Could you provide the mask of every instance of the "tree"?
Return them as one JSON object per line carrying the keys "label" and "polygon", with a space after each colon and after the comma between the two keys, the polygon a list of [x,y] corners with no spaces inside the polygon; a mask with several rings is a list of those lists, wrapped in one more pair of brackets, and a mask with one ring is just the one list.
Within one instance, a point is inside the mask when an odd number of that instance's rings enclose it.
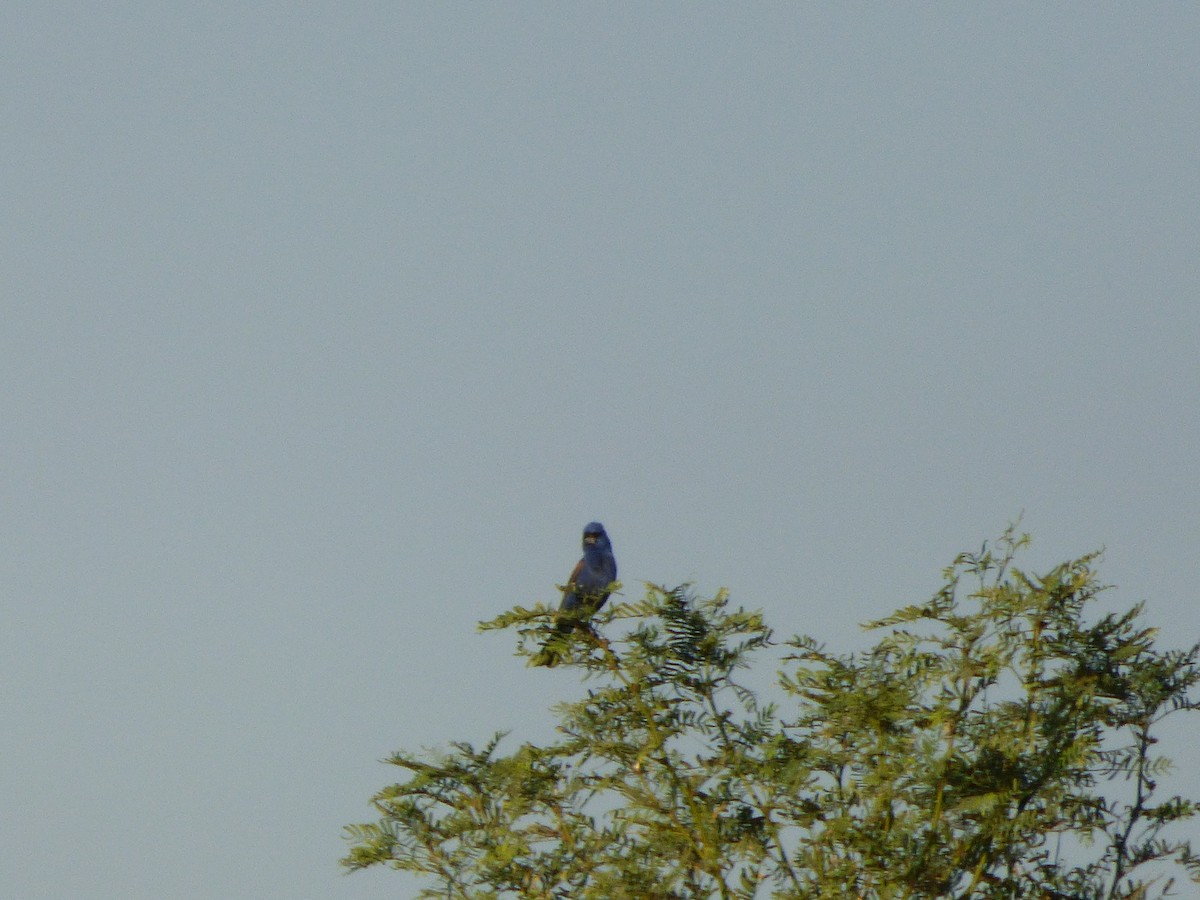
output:
{"label": "tree", "polygon": [[[725,593],[699,600],[686,589],[648,586],[645,598],[597,613],[589,628],[558,632],[552,610],[515,608],[480,627],[516,630],[519,653],[532,658],[546,641],[563,641],[564,658],[592,685],[584,699],[559,705],[561,739],[542,747],[527,742],[503,754],[501,734],[481,748],[456,742],[445,753],[391,757],[407,778],[373,797],[380,821],[348,827],[350,870],[383,864],[428,877],[427,897],[634,898],[1142,898],[1167,895],[1180,871],[1200,882],[1200,860],[1171,827],[1197,814],[1192,799],[1159,796],[1157,782],[1169,764],[1156,751],[1156,729],[1167,716],[1194,710],[1200,645],[1184,651],[1158,649],[1139,605],[1122,613],[1093,614],[1099,586],[1091,553],[1036,577],[1013,566],[1015,553],[1029,540],[1009,529],[993,548],[958,556],[933,599],[868,625],[880,638],[868,652],[834,655],[808,636],[787,640],[778,703],[766,703],[737,678],[774,641],[760,614],[732,608]],[[619,622],[627,628],[618,638],[605,636]]]}

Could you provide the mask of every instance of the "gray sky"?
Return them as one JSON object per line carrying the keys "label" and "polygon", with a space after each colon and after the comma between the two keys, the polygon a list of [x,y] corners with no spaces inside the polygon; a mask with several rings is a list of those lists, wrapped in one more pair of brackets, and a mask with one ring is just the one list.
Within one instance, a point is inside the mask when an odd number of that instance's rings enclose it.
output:
{"label": "gray sky", "polygon": [[[591,518],[609,527],[629,595],[645,581],[729,589],[786,635],[803,631],[844,649],[862,644],[856,624],[933,593],[943,566],[1020,515],[1036,542],[1025,563],[1044,566],[1104,545],[1112,604],[1143,600],[1172,647],[1200,636],[1193,570],[1200,531],[1200,216],[1200,6],[1186,5],[323,4],[11,4],[0,15],[0,247],[3,497],[0,615],[0,796],[5,806],[0,871],[7,895],[24,898],[398,897],[406,888],[395,873],[339,874],[343,824],[372,819],[368,796],[399,774],[377,762],[393,750],[484,739],[498,728],[547,735],[552,701],[580,692],[572,673],[525,670],[505,636],[475,634],[475,623],[517,603],[555,600]],[[1194,772],[1200,750],[1185,738],[1173,755]]]}

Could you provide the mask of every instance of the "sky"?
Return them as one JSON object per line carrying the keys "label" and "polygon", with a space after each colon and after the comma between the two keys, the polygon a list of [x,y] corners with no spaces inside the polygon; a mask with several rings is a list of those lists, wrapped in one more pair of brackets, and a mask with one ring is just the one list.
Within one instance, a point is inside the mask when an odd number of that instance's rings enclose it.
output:
{"label": "sky", "polygon": [[[0,14],[0,451],[4,464],[0,550],[0,884],[19,898],[386,898],[413,892],[397,872],[340,873],[344,824],[373,820],[370,794],[401,776],[381,758],[512,729],[518,739],[553,734],[552,703],[582,692],[574,673],[525,669],[509,636],[477,633],[476,624],[516,604],[555,603],[591,519],[608,526],[628,597],[648,582],[729,590],[735,603],[762,610],[779,635],[812,634],[835,650],[864,644],[858,624],[935,593],[943,566],[1016,521],[1035,538],[1023,564],[1036,570],[1102,547],[1107,609],[1144,601],[1166,647],[1200,638],[1193,569],[1200,530],[1200,56],[1200,7],[1193,4],[219,3],[9,4]],[[1194,772],[1200,750],[1182,728],[1163,750]]]}

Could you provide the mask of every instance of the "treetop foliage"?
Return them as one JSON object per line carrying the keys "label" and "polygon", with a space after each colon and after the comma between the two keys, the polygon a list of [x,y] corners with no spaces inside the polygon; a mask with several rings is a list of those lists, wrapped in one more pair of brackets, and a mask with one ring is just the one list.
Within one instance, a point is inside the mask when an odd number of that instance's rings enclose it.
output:
{"label": "treetop foliage", "polygon": [[759,613],[732,607],[726,592],[700,599],[686,589],[648,585],[643,599],[611,605],[578,628],[558,629],[552,609],[516,607],[480,627],[517,633],[517,652],[533,661],[548,647],[589,683],[585,698],[557,705],[560,738],[544,746],[527,742],[501,753],[502,734],[480,748],[455,742],[444,752],[390,757],[406,776],[373,797],[379,821],[346,828],[353,847],[342,863],[351,870],[382,864],[426,877],[425,897],[474,898],[905,898],[1143,898],[1168,896],[1179,874],[1200,882],[1200,861],[1174,827],[1197,814],[1193,799],[1161,795],[1157,783],[1170,764],[1158,753],[1156,729],[1166,717],[1194,710],[1200,648],[1161,650],[1140,606],[1098,615],[1094,553],[1034,575],[1012,564],[1028,538],[1009,529],[994,545],[956,558],[935,596],[868,625],[879,640],[864,653],[834,654],[810,636],[787,640],[776,702],[766,702],[737,679],[775,639]]}

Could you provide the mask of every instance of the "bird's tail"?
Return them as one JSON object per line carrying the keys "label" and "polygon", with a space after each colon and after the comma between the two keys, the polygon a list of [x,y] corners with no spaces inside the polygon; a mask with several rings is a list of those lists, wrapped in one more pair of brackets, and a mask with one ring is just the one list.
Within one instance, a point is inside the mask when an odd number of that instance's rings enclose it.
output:
{"label": "bird's tail", "polygon": [[531,667],[554,667],[569,657],[572,644],[572,635],[582,632],[590,635],[594,638],[598,635],[588,622],[584,621],[577,615],[565,615],[559,614],[553,631],[536,654],[532,657],[529,663]]}

